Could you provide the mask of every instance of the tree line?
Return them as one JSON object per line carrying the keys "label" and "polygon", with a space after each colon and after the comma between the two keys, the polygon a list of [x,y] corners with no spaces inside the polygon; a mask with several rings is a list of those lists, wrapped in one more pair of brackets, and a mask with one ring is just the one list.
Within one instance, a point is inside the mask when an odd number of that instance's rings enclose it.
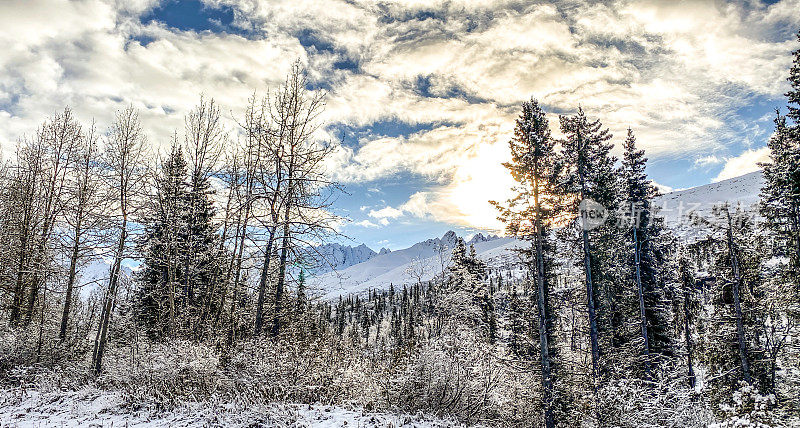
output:
{"label": "tree line", "polygon": [[[249,99],[234,138],[222,123],[220,107],[212,100],[203,99],[186,116],[182,137],[176,131],[165,154],[159,156],[144,134],[138,112],[132,106],[118,112],[108,131],[100,134],[95,124],[84,128],[69,107],[44,122],[33,136],[20,139],[13,158],[4,164],[0,178],[2,186],[2,303],[9,326],[26,328],[39,322],[39,346],[53,338],[42,337],[56,300],[61,308],[57,342],[82,339],[69,337],[79,299],[77,291],[81,267],[96,260],[109,260],[110,268],[92,313],[96,313],[92,357],[93,370],[100,374],[122,280],[132,280],[136,299],[130,311],[150,338],[181,337],[198,340],[222,336],[231,344],[240,334],[282,333],[288,277],[296,274],[290,265],[313,259],[313,244],[333,232],[339,219],[328,210],[339,185],[327,178],[324,164],[336,146],[317,140],[318,117],[324,107],[323,94],[308,90],[304,71],[296,63],[283,85],[267,97]],[[127,259],[142,263],[131,278],[125,278],[123,267]],[[250,275],[258,275],[256,301],[251,305]]]}

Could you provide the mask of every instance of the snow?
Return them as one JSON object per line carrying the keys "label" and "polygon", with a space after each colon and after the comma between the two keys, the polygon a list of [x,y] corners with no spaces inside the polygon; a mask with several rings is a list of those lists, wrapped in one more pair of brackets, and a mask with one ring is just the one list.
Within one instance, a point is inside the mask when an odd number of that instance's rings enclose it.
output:
{"label": "snow", "polygon": [[[457,237],[454,231],[449,231],[441,238],[429,239],[402,250],[381,252],[365,261],[319,275],[309,279],[309,288],[325,300],[336,299],[341,295],[354,294],[365,294],[369,289],[386,290],[393,284],[397,289],[416,282],[418,278],[409,274],[410,269],[426,271],[419,279],[426,281],[431,279],[443,269],[437,248],[442,244],[447,247],[444,257],[448,258]],[[690,223],[689,216],[691,212],[709,219],[713,207],[726,201],[733,206],[738,204],[756,214],[756,208],[764,181],[762,173],[759,171],[715,183],[669,193],[658,197],[653,203],[660,208],[659,214],[665,218],[665,225],[683,239],[693,239],[708,232]],[[516,239],[478,233],[469,240],[467,244],[474,244],[478,257],[486,262],[491,267],[501,267],[513,270],[516,256],[511,250],[526,244]]]}
{"label": "snow", "polygon": [[378,254],[364,244],[355,247],[342,245],[337,243],[331,243],[315,247],[313,253],[315,258],[320,259],[317,268],[313,270],[315,274],[321,274],[335,270],[340,270],[367,261]]}
{"label": "snow", "polygon": [[420,415],[410,415],[370,412],[359,409],[347,409],[335,406],[274,403],[266,405],[252,405],[230,402],[187,402],[167,411],[157,410],[156,406],[149,406],[144,403],[131,404],[119,393],[87,388],[76,391],[64,391],[44,392],[16,388],[0,392],[0,426],[35,427],[167,427],[175,426],[192,427],[222,426],[239,427],[257,426],[292,427],[391,427],[413,427],[426,428],[459,426],[452,421],[431,418]]}
{"label": "snow", "polygon": [[666,226],[673,229],[684,231],[690,227],[689,216],[692,212],[704,217],[710,216],[714,206],[727,202],[734,208],[738,203],[743,208],[756,212],[761,187],[764,185],[764,178],[761,171],[757,171],[745,175],[701,186],[669,193],[656,198],[654,205],[660,208],[659,215],[664,217]]}
{"label": "snow", "polygon": [[[387,290],[392,284],[397,288],[402,288],[403,284],[410,284],[431,279],[442,271],[442,261],[446,263],[455,244],[457,236],[454,231],[449,231],[441,238],[430,239],[416,244],[409,248],[378,255],[365,262],[341,270],[320,275],[309,280],[309,289],[317,291],[321,298],[328,300],[347,294],[363,294],[372,289]],[[474,245],[478,257],[485,260],[511,255],[510,249],[520,245],[520,241],[513,238],[486,237],[478,233],[470,242]],[[416,270],[421,274],[417,276],[411,274],[409,270]],[[440,259],[440,245],[445,248]]]}

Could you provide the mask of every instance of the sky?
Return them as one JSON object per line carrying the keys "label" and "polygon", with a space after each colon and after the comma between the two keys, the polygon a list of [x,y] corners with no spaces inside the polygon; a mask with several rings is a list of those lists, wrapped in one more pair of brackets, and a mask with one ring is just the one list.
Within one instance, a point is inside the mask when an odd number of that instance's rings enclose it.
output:
{"label": "sky", "polygon": [[678,1],[538,2],[505,0],[393,1],[341,0],[0,0],[0,149],[7,159],[19,139],[34,133],[40,122],[69,105],[83,122],[108,127],[115,111],[133,104],[153,145],[166,145],[174,131],[182,132],[184,115],[205,95],[222,106],[232,136],[248,96],[278,87],[296,60],[307,69],[311,88],[327,93],[318,138],[343,142],[327,166],[329,174],[347,190],[337,198],[334,211],[352,220],[341,226],[342,243],[399,249],[452,230],[464,235],[501,228],[489,200],[506,200],[512,180],[501,164],[509,158],[507,144],[522,102],[536,97],[548,113],[554,135],[558,136],[558,114],[573,114],[579,106],[612,130],[617,154],[629,126],[649,156],[648,174],[665,191],[705,184],[750,172],[768,155],[764,145],[772,132],[775,109],[785,106],[786,79],[800,24],[800,0],[764,1]]}

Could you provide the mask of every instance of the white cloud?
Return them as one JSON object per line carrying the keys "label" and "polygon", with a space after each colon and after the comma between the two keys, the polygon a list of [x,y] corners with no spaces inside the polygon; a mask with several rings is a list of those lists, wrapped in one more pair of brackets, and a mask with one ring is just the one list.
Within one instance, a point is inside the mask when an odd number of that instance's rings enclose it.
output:
{"label": "white cloud", "polygon": [[390,223],[388,219],[386,218],[381,218],[379,221],[380,224],[384,226],[388,226]]}
{"label": "white cloud", "polygon": [[375,218],[380,219],[393,218],[391,219],[397,218],[403,215],[402,211],[392,207],[390,205],[379,210],[371,210],[368,214],[369,216]]}
{"label": "white cloud", "polygon": [[694,166],[703,168],[711,166],[720,164],[725,160],[715,155],[709,155],[698,158],[694,160]]}
{"label": "white cloud", "polygon": [[378,225],[368,220],[363,220],[359,222],[355,222],[354,225],[355,225],[367,228],[375,228],[379,227]]}
{"label": "white cloud", "polygon": [[762,169],[758,165],[758,163],[768,162],[770,152],[768,147],[763,147],[758,149],[753,149],[747,150],[740,155],[732,158],[726,158],[724,167],[721,171],[713,180],[715,182],[739,176]]}

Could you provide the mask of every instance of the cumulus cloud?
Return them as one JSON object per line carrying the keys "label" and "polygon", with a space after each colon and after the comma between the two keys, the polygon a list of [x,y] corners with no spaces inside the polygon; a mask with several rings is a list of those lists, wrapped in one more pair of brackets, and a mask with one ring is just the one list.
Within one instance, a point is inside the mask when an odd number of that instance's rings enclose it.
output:
{"label": "cumulus cloud", "polygon": [[[327,166],[336,179],[345,182],[367,182],[406,172],[429,178],[429,183],[395,211],[464,225],[499,228],[488,199],[504,200],[509,178],[501,165],[519,104],[534,95],[553,113],[572,113],[580,104],[590,116],[599,118],[619,137],[631,126],[651,160],[667,157],[695,158],[698,168],[726,163],[717,180],[750,169],[759,156],[748,151],[736,158],[724,158],[745,131],[761,136],[735,114],[757,97],[777,98],[786,90],[785,76],[795,44],[793,34],[800,25],[800,0],[784,0],[778,3],[693,1],[680,3],[648,1],[526,3],[513,0],[388,1],[356,0],[202,0],[211,7],[225,5],[234,11],[234,24],[244,35],[176,30],[154,21],[144,25],[139,18],[157,6],[158,0],[127,2],[107,0],[13,0],[0,2],[0,132],[0,146],[7,151],[22,134],[31,133],[45,117],[69,104],[80,118],[108,125],[115,110],[131,104],[140,109],[144,126],[154,142],[164,142],[183,125],[183,116],[202,92],[218,101],[234,117],[254,90],[263,93],[281,82],[291,63],[298,58],[308,67],[313,83],[328,91],[325,124],[364,127],[383,121],[425,126],[422,131],[395,136],[370,136],[341,148]],[[400,215],[373,217],[384,223]]]}
{"label": "cumulus cloud", "polygon": [[768,147],[764,147],[757,149],[753,149],[747,150],[738,156],[726,159],[723,168],[720,172],[713,180],[715,182],[743,175],[752,172],[760,170],[758,163],[764,163],[769,161],[769,156],[770,152]]}
{"label": "cumulus cloud", "polygon": [[368,220],[361,220],[363,221],[352,223],[355,225],[367,228],[375,228],[379,227],[378,225]]}
{"label": "cumulus cloud", "polygon": [[397,218],[403,215],[402,211],[397,209],[390,206],[387,206],[379,210],[372,210],[367,214],[371,217],[379,219],[385,219],[390,218],[392,219]]}

